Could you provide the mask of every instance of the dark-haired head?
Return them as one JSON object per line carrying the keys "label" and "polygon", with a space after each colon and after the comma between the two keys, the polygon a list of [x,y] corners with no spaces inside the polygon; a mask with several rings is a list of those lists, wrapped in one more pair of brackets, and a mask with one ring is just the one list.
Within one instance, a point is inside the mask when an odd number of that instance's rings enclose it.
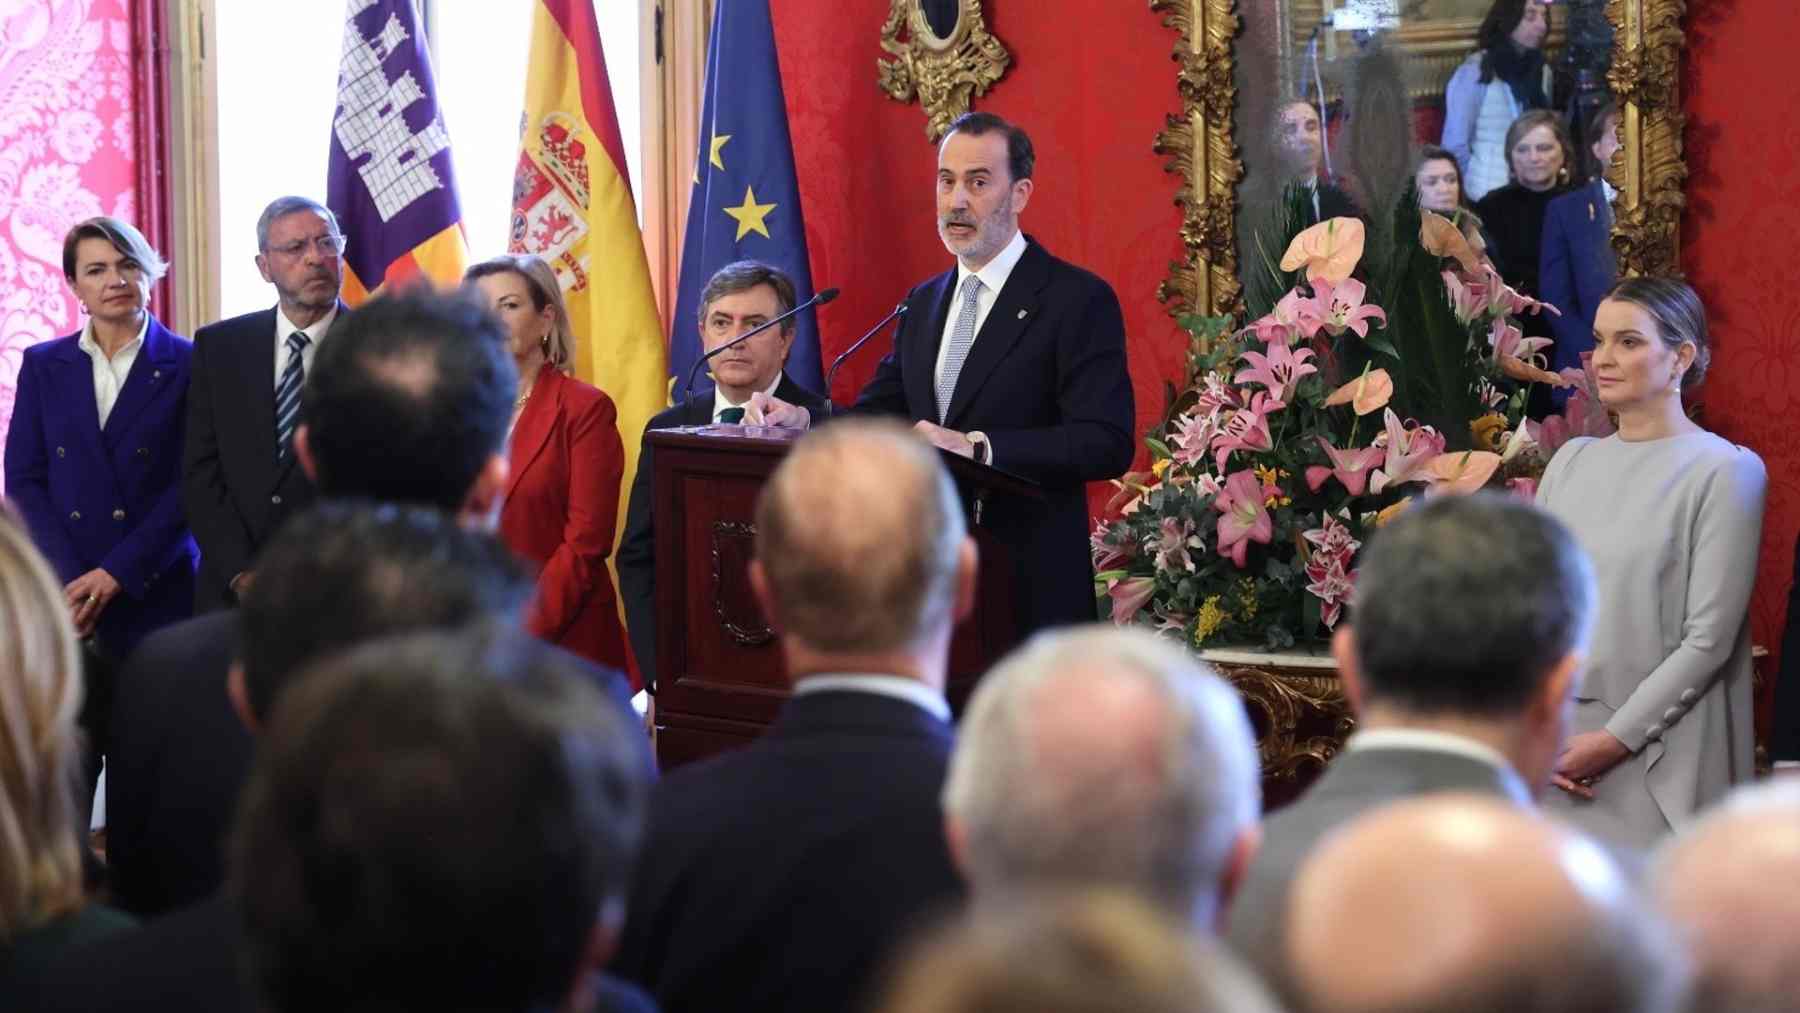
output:
{"label": "dark-haired head", "polygon": [[955,118],[947,129],[943,138],[947,139],[954,134],[981,136],[995,132],[1003,134],[1007,143],[1007,163],[1011,182],[1032,179],[1035,165],[1035,152],[1029,135],[1021,128],[993,113],[972,111]]}
{"label": "dark-haired head", "polygon": [[628,879],[640,843],[648,774],[637,730],[582,677],[578,662],[505,625],[382,640],[328,660],[306,674],[283,701],[261,747],[232,840],[230,878],[253,982],[271,1012],[587,1009],[577,998],[608,957],[621,922]]}
{"label": "dark-haired head", "polygon": [[516,621],[534,588],[509,550],[492,535],[467,530],[448,515],[430,508],[327,500],[288,520],[264,551],[240,613],[240,666],[233,676],[235,694],[252,724],[267,723],[275,701],[302,668],[317,659],[359,643],[402,632],[459,627],[485,620]]}
{"label": "dark-haired head", "polygon": [[1690,343],[1694,346],[1694,357],[1681,378],[1681,387],[1691,388],[1703,382],[1712,357],[1706,310],[1698,294],[1686,281],[1674,277],[1637,276],[1621,279],[1604,298],[1634,305],[1649,315],[1656,324],[1657,338],[1670,350],[1678,353],[1683,345]]}
{"label": "dark-haired head", "polygon": [[319,346],[302,394],[302,421],[295,448],[324,495],[429,505],[453,512],[483,508],[497,497],[505,476],[504,439],[517,388],[517,372],[508,351],[504,326],[470,298],[420,289],[376,298],[337,321]]}

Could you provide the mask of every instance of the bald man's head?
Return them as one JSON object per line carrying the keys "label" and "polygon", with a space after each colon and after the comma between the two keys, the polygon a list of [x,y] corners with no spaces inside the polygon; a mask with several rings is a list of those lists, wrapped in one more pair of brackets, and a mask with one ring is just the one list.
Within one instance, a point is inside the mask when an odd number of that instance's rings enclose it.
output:
{"label": "bald man's head", "polygon": [[1673,1009],[1679,995],[1679,958],[1661,924],[1645,911],[1612,861],[1594,843],[1531,812],[1490,798],[1438,794],[1379,809],[1328,838],[1302,868],[1289,900],[1287,951],[1294,993],[1312,1013],[1505,1013],[1528,1010],[1534,1013],[1653,1013]]}
{"label": "bald man's head", "polygon": [[958,593],[959,573],[973,567],[974,555],[955,490],[933,450],[898,423],[850,419],[803,436],[779,466],[761,493],[756,512],[756,569],[767,592],[769,606],[781,632],[819,651],[863,654],[909,648],[950,627]]}
{"label": "bald man's head", "polygon": [[1228,685],[1186,652],[1144,631],[1094,627],[1039,634],[987,673],[965,712],[944,793],[947,827],[960,865],[978,894],[1003,897],[1050,888],[1104,885],[1132,890],[1167,910],[1205,926],[1214,920],[1255,849],[1260,798],[1258,755],[1241,700]]}
{"label": "bald man's head", "polygon": [[1651,867],[1652,889],[1657,903],[1675,925],[1695,963],[1696,987],[1692,1008],[1750,1013],[1800,1012],[1800,933],[1795,930],[1800,910],[1800,781],[1790,779],[1744,788],[1732,794],[1695,827],[1666,845]]}

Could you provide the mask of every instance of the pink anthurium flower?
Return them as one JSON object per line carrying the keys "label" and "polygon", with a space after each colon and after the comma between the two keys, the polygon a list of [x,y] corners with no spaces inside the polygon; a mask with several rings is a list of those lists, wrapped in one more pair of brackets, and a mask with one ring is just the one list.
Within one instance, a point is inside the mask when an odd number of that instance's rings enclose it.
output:
{"label": "pink anthurium flower", "polygon": [[1155,579],[1150,577],[1133,577],[1117,581],[1108,588],[1108,594],[1112,601],[1111,618],[1116,625],[1127,625],[1151,598],[1155,588]]}
{"label": "pink anthurium flower", "polygon": [[1269,344],[1267,355],[1254,351],[1246,351],[1241,358],[1250,365],[1235,376],[1235,382],[1241,384],[1252,382],[1261,384],[1267,389],[1273,406],[1281,406],[1289,402],[1295,386],[1301,378],[1318,372],[1317,368],[1306,361],[1314,356],[1312,349],[1302,348],[1297,350],[1283,342]]}
{"label": "pink anthurium flower", "polygon": [[1379,495],[1386,487],[1412,481],[1427,481],[1423,468],[1430,460],[1443,453],[1445,444],[1444,437],[1429,426],[1415,426],[1410,428],[1404,425],[1392,409],[1385,409],[1385,467],[1371,475],[1370,489]]}
{"label": "pink anthurium flower", "polygon": [[1386,406],[1392,396],[1394,387],[1391,375],[1384,369],[1368,370],[1356,379],[1341,386],[1328,397],[1324,403],[1327,407],[1351,404],[1357,416],[1362,416]]}
{"label": "pink anthurium flower", "polygon": [[1305,473],[1310,490],[1317,492],[1329,477],[1335,477],[1352,496],[1361,496],[1365,491],[1371,472],[1382,464],[1387,452],[1385,447],[1377,446],[1341,451],[1320,436],[1318,442],[1332,462],[1332,466],[1310,466]]}
{"label": "pink anthurium flower", "polygon": [[1225,420],[1222,431],[1213,442],[1217,468],[1223,473],[1228,455],[1235,450],[1261,452],[1273,449],[1273,440],[1267,420],[1267,414],[1282,407],[1279,402],[1273,402],[1265,391],[1257,391],[1252,395],[1249,405],[1233,413]]}
{"label": "pink anthurium flower", "polygon": [[1214,497],[1213,504],[1221,513],[1217,526],[1219,554],[1231,558],[1240,569],[1245,567],[1248,544],[1252,542],[1267,544],[1273,539],[1273,521],[1265,506],[1265,487],[1254,472],[1248,469],[1229,474],[1221,491]]}
{"label": "pink anthurium flower", "polygon": [[1302,295],[1298,287],[1284,295],[1269,314],[1253,322],[1240,333],[1254,333],[1258,339],[1268,345],[1289,344],[1300,338],[1310,339],[1317,331],[1316,325],[1309,330],[1302,321],[1317,319],[1318,313],[1312,309],[1313,299]]}
{"label": "pink anthurium flower", "polygon": [[1484,487],[1501,464],[1500,455],[1484,450],[1439,454],[1426,464],[1423,471],[1431,486],[1431,492],[1464,495],[1472,493]]}
{"label": "pink anthurium flower", "polygon": [[1280,264],[1282,271],[1294,271],[1304,266],[1309,280],[1326,279],[1333,282],[1341,282],[1349,277],[1363,254],[1365,238],[1365,226],[1359,219],[1339,216],[1314,225],[1297,234],[1285,252]]}
{"label": "pink anthurium flower", "polygon": [[1366,285],[1355,279],[1346,279],[1335,283],[1327,278],[1314,279],[1315,304],[1314,309],[1319,326],[1334,337],[1340,335],[1347,329],[1353,331],[1360,337],[1367,338],[1370,320],[1378,320],[1385,328],[1386,314],[1380,307],[1365,303]]}

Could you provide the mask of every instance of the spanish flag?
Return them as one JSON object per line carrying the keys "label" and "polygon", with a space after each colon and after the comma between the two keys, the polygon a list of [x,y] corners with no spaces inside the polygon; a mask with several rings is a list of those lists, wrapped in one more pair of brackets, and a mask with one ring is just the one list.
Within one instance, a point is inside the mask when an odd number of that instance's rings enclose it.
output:
{"label": "spanish flag", "polygon": [[429,53],[418,26],[413,0],[348,0],[328,168],[327,201],[347,239],[342,297],[349,306],[358,306],[378,290],[422,278],[447,287],[459,284],[468,259],[451,160],[450,141],[437,101]]}
{"label": "spanish flag", "polygon": [[540,0],[534,6],[520,155],[514,181],[510,251],[542,255],[560,279],[576,340],[573,365],[577,376],[606,392],[615,403],[626,458],[617,531],[622,531],[643,430],[650,417],[667,405],[664,341],[638,222],[592,0]]}

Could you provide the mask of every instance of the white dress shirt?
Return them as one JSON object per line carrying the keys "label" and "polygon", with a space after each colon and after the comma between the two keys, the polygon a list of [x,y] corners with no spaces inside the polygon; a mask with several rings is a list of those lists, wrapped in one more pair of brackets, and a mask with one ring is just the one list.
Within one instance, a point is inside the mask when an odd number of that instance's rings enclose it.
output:
{"label": "white dress shirt", "polygon": [[952,304],[946,318],[933,373],[934,385],[942,378],[947,353],[959,314],[962,286],[969,275],[973,274],[980,278],[983,287],[977,298],[975,322],[975,336],[978,341],[982,327],[1002,288],[1025,251],[1027,244],[1022,231],[1016,231],[1011,241],[985,265],[978,271],[971,272],[959,259],[957,275],[952,290]]}
{"label": "white dress shirt", "polygon": [[287,338],[296,331],[304,332],[310,340],[302,351],[302,366],[305,374],[309,375],[319,342],[326,333],[334,320],[337,312],[336,305],[322,317],[306,328],[300,328],[293,324],[278,305],[276,309],[275,364],[272,389],[278,389],[290,354],[287,344]]}
{"label": "white dress shirt", "polygon": [[890,697],[911,703],[945,722],[950,722],[952,717],[950,709],[942,693],[916,680],[902,676],[871,674],[846,674],[810,675],[797,682],[794,688],[795,697],[825,691],[850,691],[870,693]]}
{"label": "white dress shirt", "polygon": [[[715,384],[714,391],[714,401],[712,413],[712,422],[716,424],[720,422],[720,416],[725,409],[735,407],[748,409],[749,399],[741,403],[732,402],[724,393],[721,387]],[[781,382],[783,371],[778,370],[773,380],[763,392],[771,398],[775,396],[774,392]]]}
{"label": "white dress shirt", "polygon": [[92,367],[99,426],[104,428],[119,394],[143,345],[147,332],[149,315],[145,314],[144,321],[135,338],[125,344],[109,359],[93,338],[93,321],[89,320],[78,339],[78,348],[89,356]]}

